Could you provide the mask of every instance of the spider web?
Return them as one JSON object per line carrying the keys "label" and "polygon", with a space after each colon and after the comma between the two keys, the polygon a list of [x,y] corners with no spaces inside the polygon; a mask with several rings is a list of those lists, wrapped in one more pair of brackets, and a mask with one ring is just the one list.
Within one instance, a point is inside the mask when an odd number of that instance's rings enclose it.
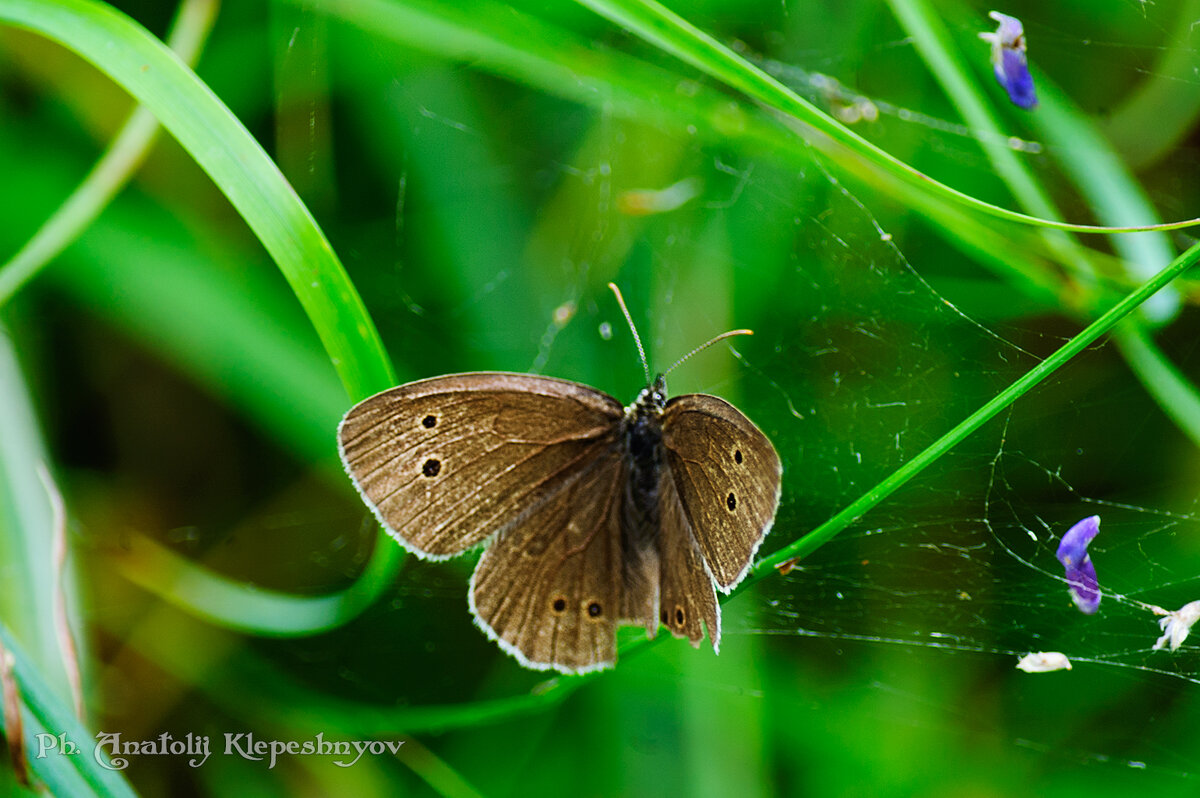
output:
{"label": "spider web", "polygon": [[[786,576],[769,578],[725,610],[725,636],[770,636],[772,649],[803,658],[815,638],[833,644],[843,660],[877,659],[879,649],[894,649],[930,668],[1029,680],[1139,681],[1165,704],[1181,687],[1200,681],[1194,644],[1172,652],[1151,650],[1160,632],[1151,604],[1173,610],[1200,596],[1200,553],[1190,544],[1198,532],[1194,494],[1182,492],[1167,469],[1150,469],[1132,484],[1120,463],[1153,441],[1183,458],[1187,447],[1106,347],[1085,354]],[[784,501],[765,552],[812,529],[919,452],[975,407],[1065,341],[1072,331],[1055,324],[983,319],[950,299],[955,277],[917,269],[902,245],[858,196],[835,178],[817,155],[804,185],[821,199],[797,200],[767,164],[710,161],[709,174],[732,178],[723,193],[703,206],[703,213],[794,216],[793,267],[775,288],[799,304],[791,319],[757,326],[755,340],[733,343],[735,368],[699,377],[683,366],[672,390],[705,391],[729,397],[764,427],[784,459]],[[573,271],[538,343],[533,369],[574,379],[572,334],[608,342],[617,384],[639,379],[622,319],[605,296],[584,298],[586,271]],[[1066,755],[1035,712],[1024,732],[1005,741],[1034,752],[1194,779],[1196,775],[1181,752],[1156,747],[1141,751],[1131,738],[1077,741]],[[686,337],[672,308],[699,316],[697,325],[715,334],[738,321],[677,298],[693,279],[687,247],[672,244],[669,231],[647,255],[659,275],[660,305],[649,322],[657,350]],[[1055,552],[1063,531],[1093,513],[1102,516],[1101,534],[1091,547],[1104,594],[1098,614],[1084,617],[1074,606]],[[1072,674],[1025,675],[1013,670],[1020,656],[1037,651],[1062,651],[1075,666]],[[918,704],[930,699],[879,676],[871,688]],[[445,587],[447,602],[458,602],[458,587]],[[964,722],[956,712],[943,722]],[[574,315],[563,326],[564,306]]]}
{"label": "spider web", "polygon": [[[459,262],[448,267],[429,238],[466,239],[466,223],[430,233],[421,202],[471,216],[463,185],[431,199],[428,175],[400,168],[396,225],[405,275],[378,278],[401,298],[376,316],[387,334],[412,341],[410,368],[424,374],[491,367],[586,381],[628,402],[642,385],[632,341],[603,283],[619,283],[658,369],[709,337],[753,321],[755,336],[695,357],[671,375],[671,393],[705,391],[731,399],[772,438],[785,463],[783,503],[764,553],[801,537],[892,473],[1078,331],[1053,308],[1039,308],[866,186],[848,181],[823,153],[732,152],[683,130],[646,130],[607,113],[563,112],[563,141],[541,142],[520,127],[527,99],[496,115],[511,125],[497,154],[484,109],[473,109],[433,88],[405,85],[394,96],[411,111],[407,145],[415,152],[440,151],[444,143],[501,168],[476,177],[484,192],[532,171],[534,219],[496,209],[506,192],[485,196],[491,228],[529,226],[529,246],[503,263],[478,260],[468,242],[444,246]],[[759,645],[781,660],[812,669],[823,658],[855,673],[876,698],[894,697],[880,723],[903,730],[909,712],[944,728],[965,728],[1031,752],[1194,780],[1198,773],[1175,734],[1185,716],[1179,696],[1200,680],[1194,640],[1174,651],[1153,649],[1161,632],[1152,606],[1174,610],[1200,596],[1200,546],[1192,449],[1109,346],[1086,352],[791,571],[765,580],[724,609],[725,640]],[[961,170],[984,194],[999,188],[974,133],[927,93],[884,82],[881,94],[856,75],[860,61],[916,59],[907,38],[885,38],[871,52],[807,51],[801,67],[738,42],[736,49],[886,149],[930,172]],[[1055,553],[1063,532],[1089,514],[1101,516],[1101,532],[1090,548],[1104,596],[1095,616],[1077,611]],[[410,592],[461,616],[463,581],[420,565],[409,586],[398,587],[397,610]],[[1027,17],[1040,54],[1105,59],[1117,43],[1095,43]],[[1004,138],[1051,185],[1061,185],[1043,144],[1024,133]],[[1070,673],[1026,674],[1014,670],[1019,656],[1038,651],[1062,651],[1075,666]],[[975,712],[950,700],[938,680],[962,684],[955,696],[989,697],[1012,714]],[[1113,694],[1137,722],[1125,727],[1089,727]],[[1156,6],[1128,3],[1159,36],[1170,26]],[[1168,351],[1182,370],[1197,365],[1194,345],[1183,339]],[[1075,717],[1056,712],[1054,692],[1073,692]],[[466,275],[455,292],[441,285],[451,270]],[[652,154],[629,143],[641,137],[656,139]],[[758,247],[785,255],[764,264]],[[924,684],[897,673],[931,673]]]}
{"label": "spider web", "polygon": [[[728,613],[727,634],[767,635],[791,652],[820,639],[843,661],[867,656],[969,678],[998,678],[1028,652],[1062,651],[1075,666],[1072,675],[1003,674],[1012,687],[1017,723],[989,722],[943,705],[938,723],[977,731],[1041,754],[1195,780],[1195,763],[1168,738],[1147,729],[1173,727],[1176,697],[1199,677],[1195,644],[1155,651],[1161,613],[1199,598],[1196,497],[1174,468],[1195,455],[1108,348],[1090,350],[782,579],[767,580],[760,588],[761,605]],[[1004,320],[974,301],[956,270],[938,268],[938,256],[924,250],[909,257],[867,205],[822,169],[833,188],[830,216],[842,223],[828,240],[844,247],[839,266],[878,277],[875,307],[862,306],[862,318],[836,332],[837,345],[795,354],[827,381],[821,395],[841,402],[836,420],[817,412],[782,433],[803,456],[790,462],[811,477],[814,457],[830,477],[815,484],[792,484],[775,535],[811,528],[825,518],[830,504],[844,504],[974,408],[954,405],[955,387],[930,382],[936,374],[1001,386],[1061,342],[1046,319]],[[877,116],[884,124],[920,126],[932,147],[971,164],[969,129],[890,103],[865,97],[826,76],[767,61],[763,66],[839,114]],[[1085,616],[1074,607],[1056,550],[1063,532],[1089,514],[1102,517],[1101,533],[1091,547],[1104,596],[1097,615]],[[1024,688],[1020,680],[1056,679],[1055,688],[1125,696],[1117,700],[1133,717],[1130,734],[1088,727],[1086,716],[1058,717],[1053,706],[1023,706],[1041,687]],[[930,699],[907,688],[884,667],[871,688],[916,708]],[[824,358],[852,354],[857,379],[848,390]],[[960,363],[936,363],[947,334],[965,345]],[[1013,137],[1009,145],[1034,159],[1045,150],[1036,142]],[[826,275],[821,286],[846,286],[844,275]],[[1171,356],[1195,360],[1190,344]],[[973,307],[964,311],[953,298],[961,293]],[[762,372],[777,373],[781,364],[759,364]],[[1160,451],[1161,461],[1147,463],[1147,451]],[[901,316],[914,323],[883,325]]]}
{"label": "spider web", "polygon": [[[1153,606],[1172,610],[1200,597],[1196,495],[1175,465],[1195,456],[1108,346],[1087,352],[787,575],[766,579],[751,595],[725,607],[726,636],[761,637],[773,652],[802,659],[827,651],[843,662],[880,661],[869,690],[901,696],[903,706],[942,701],[942,693],[906,687],[885,666],[899,659],[953,679],[1002,681],[1016,698],[1015,722],[990,722],[941,704],[934,723],[970,726],[1032,752],[1193,780],[1198,774],[1183,750],[1145,727],[1174,727],[1175,695],[1200,680],[1195,644],[1153,651],[1160,630]],[[610,275],[647,310],[639,320],[651,351],[670,359],[707,336],[739,324],[742,310],[759,318],[755,339],[734,341],[732,367],[718,351],[680,369],[672,392],[699,390],[729,396],[767,431],[785,461],[784,500],[765,552],[803,535],[900,466],[1075,333],[1051,313],[1027,312],[1020,297],[979,278],[977,267],[949,248],[917,235],[902,213],[842,182],[821,154],[811,153],[807,165],[745,158],[676,139],[677,166],[642,184],[631,178],[638,160],[623,148],[616,121],[554,167],[561,193],[591,198],[596,210],[562,246],[530,370],[584,380],[631,396],[639,379],[623,322],[608,298],[588,291]],[[867,96],[821,73],[762,58],[761,65],[849,122],[865,122],[868,136],[886,143],[920,139],[919,155],[982,173],[990,170],[970,129],[899,101]],[[1080,730],[1086,718],[1057,718],[1035,698],[1046,689],[1093,691],[1097,703],[1112,692],[1151,704],[1128,734]],[[1065,529],[1088,515],[1102,516],[1101,532],[1091,548],[1104,596],[1097,614],[1087,617],[1074,608],[1056,550]],[[790,256],[757,294],[739,283],[762,278],[752,253],[721,248],[746,224],[790,238]],[[1074,672],[1046,675],[1017,673],[1017,658],[1038,651],[1061,651],[1072,661]],[[1013,135],[1005,140],[1044,175],[1052,171],[1039,141]],[[621,202],[671,204],[639,226],[611,210]],[[504,307],[507,271],[499,271],[469,301]],[[709,283],[704,259],[728,259],[732,281]],[[427,110],[422,115],[461,135],[473,135],[471,124]],[[605,363],[600,380],[578,361],[581,348]],[[1071,35],[1042,29],[1040,46],[1050,50]],[[903,51],[910,43],[897,39],[880,46]]]}

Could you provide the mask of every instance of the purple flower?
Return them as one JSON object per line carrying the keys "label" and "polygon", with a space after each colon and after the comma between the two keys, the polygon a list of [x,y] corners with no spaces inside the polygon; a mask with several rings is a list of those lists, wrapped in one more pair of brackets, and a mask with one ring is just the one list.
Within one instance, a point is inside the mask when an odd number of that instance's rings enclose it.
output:
{"label": "purple flower", "polygon": [[1057,552],[1057,559],[1064,565],[1071,596],[1079,610],[1087,615],[1097,612],[1101,597],[1095,568],[1087,551],[1087,547],[1099,531],[1100,516],[1091,516],[1080,521],[1070,528],[1063,537]]}
{"label": "purple flower", "polygon": [[1014,104],[1023,109],[1032,109],[1037,103],[1032,77],[1029,73],[1026,56],[1026,43],[1021,22],[1015,18],[992,10],[988,15],[999,23],[997,31],[978,33],[979,37],[992,45],[991,59],[996,79],[1005,90]]}

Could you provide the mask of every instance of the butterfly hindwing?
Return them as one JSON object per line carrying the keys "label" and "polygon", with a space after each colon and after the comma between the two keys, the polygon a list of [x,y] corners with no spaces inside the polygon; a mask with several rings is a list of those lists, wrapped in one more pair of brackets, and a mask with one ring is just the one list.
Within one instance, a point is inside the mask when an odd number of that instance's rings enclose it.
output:
{"label": "butterfly hindwing", "polygon": [[679,498],[672,475],[665,469],[660,482],[659,494],[662,512],[658,543],[661,566],[660,589],[660,621],[677,637],[687,637],[697,648],[705,633],[701,621],[707,627],[714,649],[718,651],[721,633],[720,614],[712,579],[705,568],[704,561],[689,521]]}
{"label": "butterfly hindwing", "polygon": [[421,556],[450,557],[509,527],[576,478],[610,448],[623,410],[618,402],[600,391],[563,380],[517,374],[481,372],[439,377],[406,384],[368,398],[349,410],[338,429],[339,453],[358,491],[395,539]]}
{"label": "butterfly hindwing", "polygon": [[616,659],[615,630],[622,614],[623,594],[620,503],[625,469],[618,452],[613,449],[567,486],[499,536],[482,555],[470,582],[471,610],[482,629],[527,667],[578,673],[612,666]]}
{"label": "butterfly hindwing", "polygon": [[737,409],[720,398],[701,394],[687,394],[670,399],[664,407],[662,425],[667,468],[674,480],[685,516],[714,581],[726,593],[743,578],[761,542],[769,530],[779,502],[781,470],[780,459],[767,437]]}

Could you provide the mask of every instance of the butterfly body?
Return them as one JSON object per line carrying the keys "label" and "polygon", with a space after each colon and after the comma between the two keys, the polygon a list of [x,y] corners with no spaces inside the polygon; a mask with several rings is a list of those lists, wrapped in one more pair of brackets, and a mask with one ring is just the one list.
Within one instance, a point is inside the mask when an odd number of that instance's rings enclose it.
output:
{"label": "butterfly body", "polygon": [[620,430],[612,445],[614,455],[623,459],[626,473],[621,508],[621,525],[623,593],[622,618],[633,624],[644,625],[648,635],[654,636],[658,627],[656,610],[659,591],[661,558],[660,545],[660,485],[665,455],[663,449],[662,416],[665,400],[665,386],[661,377],[640,393],[635,402],[625,408]]}
{"label": "butterfly body", "polygon": [[627,540],[631,555],[635,556],[657,541],[660,520],[659,503],[659,488],[664,458],[662,438],[662,413],[666,398],[661,390],[648,388],[643,390],[636,401],[626,408],[619,436],[614,442],[618,456],[623,456],[629,476],[627,480],[623,504],[623,540]]}
{"label": "butterfly body", "polygon": [[339,428],[339,453],[357,489],[393,538],[422,557],[445,558],[487,542],[468,589],[470,608],[480,629],[527,667],[575,673],[611,666],[615,661],[615,628],[624,624],[642,625],[652,637],[660,624],[698,646],[705,628],[717,648],[721,622],[714,589],[729,590],[743,577],[774,516],[779,497],[780,462],[768,439],[740,412],[719,398],[694,393],[668,399],[660,376],[626,408],[601,391],[570,381],[518,374],[479,372],[433,378],[403,385],[365,400],[348,412]]}

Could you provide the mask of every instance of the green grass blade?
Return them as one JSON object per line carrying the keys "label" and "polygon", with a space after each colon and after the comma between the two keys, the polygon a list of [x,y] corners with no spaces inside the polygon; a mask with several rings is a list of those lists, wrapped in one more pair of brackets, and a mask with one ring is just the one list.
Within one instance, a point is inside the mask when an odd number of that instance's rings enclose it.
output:
{"label": "green grass blade", "polygon": [[[950,39],[945,26],[928,3],[917,0],[888,0],[889,5],[906,33],[911,37],[916,52],[924,61],[933,77],[941,86],[969,128],[977,134],[979,142],[997,173],[1023,208],[1031,214],[1059,221],[1062,217],[1024,162],[1013,149],[1005,144],[1006,136],[995,114]],[[976,39],[980,58],[987,56],[986,44]]]}
{"label": "green grass blade", "polygon": [[[0,0],[0,21],[49,37],[88,60],[146,106],[204,169],[233,204],[275,260],[308,315],[351,398],[359,399],[395,384],[394,375],[376,331],[356,291],[317,224],[265,152],[219,99],[166,47],[138,25],[106,5],[86,0]],[[353,617],[388,585],[403,558],[402,551],[381,535],[366,571],[354,587],[333,597],[318,599],[263,594],[264,600],[256,604],[254,595],[241,595],[241,602],[209,604],[208,612],[223,612],[223,623],[268,634],[310,633]],[[211,575],[213,591],[220,592],[225,581]]]}
{"label": "green grass blade", "polygon": [[1080,225],[1027,215],[991,205],[941,183],[891,155],[834,120],[781,84],[681,17],[652,0],[577,0],[637,36],[699,69],[703,72],[765,105],[802,122],[846,148],[850,153],[874,163],[910,183],[998,218],[1067,231],[1107,233],[1178,229],[1200,224],[1200,217],[1161,225],[1121,226]]}
{"label": "green grass blade", "polygon": [[0,618],[34,659],[46,679],[65,697],[68,693],[62,653],[54,635],[55,623],[52,600],[56,591],[56,570],[51,547],[54,531],[54,521],[50,499],[38,476],[38,469],[49,463],[33,403],[8,331],[0,327],[0,570]]}
{"label": "green grass blade", "polygon": [[[1062,216],[1026,164],[1009,148],[999,144],[1006,137],[979,82],[961,60],[940,16],[925,0],[888,0],[891,7],[907,33],[912,37],[917,51],[969,127],[979,134],[985,153],[1020,205],[1030,214],[1061,220]],[[1099,219],[1106,224],[1134,221],[1148,225],[1158,224],[1157,212],[1115,154],[1062,92],[1034,69],[1039,93],[1039,107],[1027,117],[1086,197]],[[1164,233],[1143,233],[1114,236],[1114,245],[1125,258],[1128,270],[1137,282],[1145,281],[1172,260],[1172,252]],[[1084,270],[1089,260],[1079,244],[1061,233],[1045,232],[1046,240],[1065,262]],[[1142,313],[1159,322],[1175,315],[1181,302],[1176,292],[1168,288],[1146,303]],[[980,62],[984,51],[983,43],[979,43]],[[965,20],[969,13],[964,7],[962,16]]]}
{"label": "green grass blade", "polygon": [[231,112],[168,48],[131,20],[107,6],[87,0],[0,0],[0,20],[45,35],[89,61],[147,107],[202,167],[233,204],[277,263],[311,320],[352,399],[362,398],[392,385],[395,380],[383,347],[356,291],[319,227],[272,161]]}
{"label": "green grass blade", "polygon": [[[451,705],[385,706],[326,695],[312,690],[256,652],[245,648],[222,660],[218,667],[189,656],[188,649],[173,644],[167,628],[179,621],[168,613],[152,622],[157,625],[131,641],[139,653],[188,684],[193,684],[232,716],[294,729],[322,729],[332,736],[335,732],[366,737],[400,734],[436,733],[455,728],[477,727],[550,710],[598,674],[549,678],[532,691],[504,697],[479,699]],[[199,637],[205,650],[217,650],[222,634],[184,619],[189,637]]]}
{"label": "green grass blade", "polygon": [[1195,386],[1166,356],[1154,342],[1145,326],[1126,322],[1114,329],[1114,340],[1123,358],[1162,410],[1196,445],[1200,447],[1200,401]]}
{"label": "green grass blade", "polygon": [[[921,0],[888,0],[893,12],[906,32],[913,40],[916,51],[926,63],[932,76],[941,86],[970,129],[979,134],[981,146],[996,172],[1025,211],[1035,216],[1061,221],[1062,216],[1024,161],[1010,148],[1000,143],[1006,140],[1006,135],[979,86],[966,67],[952,43],[942,21],[929,5]],[[1086,255],[1076,241],[1061,230],[1042,230],[1042,236],[1049,249],[1090,282],[1091,267]],[[979,41],[981,56],[986,51]]]}
{"label": "green grass blade", "polygon": [[[23,705],[22,721],[27,760],[33,773],[45,784],[52,796],[97,796],[101,798],[135,798],[135,793],[120,771],[102,766],[94,755],[95,737],[75,716],[69,701],[63,700],[44,680],[40,666],[30,659],[7,626],[0,623],[0,643],[14,659],[13,671]],[[79,748],[73,756],[51,751],[39,758],[39,741],[37,735],[63,736]]]}
{"label": "green grass blade", "polygon": [[[1060,90],[1046,79],[1040,79],[1039,88],[1044,103],[1034,121],[1100,219],[1109,221],[1116,218],[1152,220],[1158,217],[1152,203],[1103,138],[1074,108]],[[1156,344],[1146,327],[1148,322],[1163,322],[1176,316],[1183,301],[1176,291],[1165,291],[1146,302],[1143,315],[1131,317],[1115,330],[1114,339],[1131,370],[1163,410],[1196,445],[1200,447],[1200,395],[1194,383],[1172,364]],[[1115,236],[1113,245],[1131,276],[1141,280],[1171,260],[1172,244],[1162,233],[1138,233]]]}
{"label": "green grass blade", "polygon": [[1194,45],[1188,43],[1200,18],[1200,0],[1187,0],[1177,6],[1175,27],[1167,35],[1156,62],[1140,72],[1142,83],[1111,111],[1104,125],[1104,136],[1121,155],[1121,159],[1129,168],[1140,171],[1161,159],[1193,130],[1200,115],[1200,83],[1196,79],[1196,55]]}
{"label": "green grass blade", "polygon": [[[1100,220],[1109,223],[1117,219],[1134,220],[1153,224],[1159,217],[1150,199],[1090,120],[1081,114],[1066,95],[1045,76],[1035,74],[1042,104],[1030,120]],[[1147,279],[1169,262],[1174,254],[1169,237],[1161,233],[1138,233],[1113,236],[1112,246],[1123,259],[1128,273],[1139,282]],[[1174,290],[1157,295],[1144,309],[1147,320],[1161,322],[1175,317],[1181,305],[1181,298]]]}
{"label": "green grass blade", "polygon": [[786,560],[807,555],[861,517],[971,434],[1027,393],[1056,370],[1093,343],[1152,296],[1200,260],[1200,245],[1195,245],[1147,282],[1116,304],[1108,311],[1039,364],[873,488],[804,537],[782,548],[756,564],[745,584],[749,585]]}
{"label": "green grass blade", "polygon": [[952,234],[954,242],[994,266],[997,271],[1053,305],[1064,302],[1064,291],[1059,268],[1045,261],[1045,245],[1036,242],[1037,230],[1014,231],[998,229],[989,219],[858,158],[825,139],[781,148],[779,123],[766,113],[747,112],[714,87],[697,85],[687,92],[676,91],[678,78],[627,53],[597,48],[569,29],[552,26],[531,16],[470,16],[451,7],[430,8],[417,0],[397,4],[380,0],[306,0],[304,5],[378,37],[436,58],[452,59],[615,117],[668,128],[692,126],[705,141],[726,146],[735,143],[750,153],[789,160],[802,169],[809,167],[816,147],[871,189],[886,193],[903,206],[921,208],[923,216],[934,217],[940,228]]}
{"label": "green grass blade", "polygon": [[[1040,106],[1030,118],[1102,220],[1137,219],[1152,224],[1158,217],[1150,201],[1092,125],[1075,110],[1069,99],[1043,76],[1038,75]],[[1000,140],[1002,132],[979,87],[961,63],[941,21],[925,0],[888,0],[931,71],[972,129],[989,135],[982,137],[987,155],[1023,207],[1039,215],[1059,218],[1057,210],[1028,169],[1009,149],[989,143]],[[1171,419],[1200,446],[1200,395],[1189,381],[1173,367],[1142,328],[1144,317],[1160,322],[1175,315],[1181,303],[1178,293],[1168,287],[1144,303],[1141,316],[1132,316],[1115,331],[1115,339],[1130,368]],[[1170,243],[1162,232],[1115,235],[1113,242],[1131,278],[1144,281],[1171,261]],[[1088,257],[1078,243],[1060,231],[1043,231],[1048,243],[1068,262],[1083,270],[1089,267]],[[1094,292],[1097,300],[1104,300],[1106,292]]]}
{"label": "green grass blade", "polygon": [[[59,209],[0,270],[0,307],[4,306],[18,290],[59,254],[89,226],[141,165],[157,134],[158,124],[153,114],[143,107],[137,107],[91,172]],[[181,6],[167,44],[187,64],[194,64],[212,25],[216,11],[216,0],[188,0]]]}
{"label": "green grass blade", "polygon": [[[300,597],[247,584],[216,574],[145,537],[131,536],[127,548],[109,552],[109,558],[129,580],[184,610],[230,629],[270,637],[303,636],[338,626],[358,615],[393,581],[392,558],[374,555],[359,578],[344,591],[316,597]],[[399,548],[388,538],[375,543],[389,550]]]}

